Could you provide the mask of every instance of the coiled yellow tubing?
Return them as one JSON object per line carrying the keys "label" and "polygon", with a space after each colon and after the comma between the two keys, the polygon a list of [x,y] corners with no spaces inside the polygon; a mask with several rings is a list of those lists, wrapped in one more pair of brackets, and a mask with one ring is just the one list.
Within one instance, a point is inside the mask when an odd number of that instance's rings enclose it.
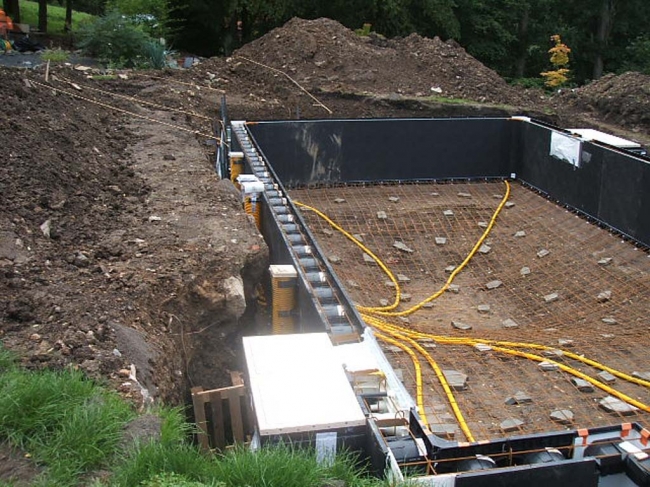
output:
{"label": "coiled yellow tubing", "polygon": [[[561,370],[586,381],[598,388],[646,412],[650,412],[650,407],[603,383],[569,366],[529,352],[516,350],[520,348],[545,351],[558,349],[554,347],[533,343],[504,341],[437,335],[419,332],[389,323],[379,318],[383,316],[397,317],[410,315],[440,296],[449,288],[455,278],[470,261],[488,236],[510,195],[510,183],[504,180],[506,191],[483,233],[461,264],[457,266],[440,289],[412,307],[402,311],[394,311],[400,303],[401,291],[398,280],[381,259],[368,248],[325,214],[317,209],[296,201],[293,203],[303,209],[313,212],[373,258],[394,285],[395,297],[392,304],[382,307],[356,306],[366,323],[378,331],[376,335],[379,339],[398,347],[406,352],[412,360],[416,374],[416,401],[419,413],[424,423],[428,425],[423,402],[423,391],[421,367],[419,359],[412,349],[417,350],[431,366],[442,386],[448,401],[463,433],[470,442],[476,441],[470,430],[442,370],[428,352],[416,340],[432,340],[439,344],[463,345],[472,346],[483,344],[491,346],[494,351],[539,362],[545,361],[554,364]],[[565,356],[633,383],[650,388],[650,382],[627,374],[577,354],[563,350],[558,350]]]}

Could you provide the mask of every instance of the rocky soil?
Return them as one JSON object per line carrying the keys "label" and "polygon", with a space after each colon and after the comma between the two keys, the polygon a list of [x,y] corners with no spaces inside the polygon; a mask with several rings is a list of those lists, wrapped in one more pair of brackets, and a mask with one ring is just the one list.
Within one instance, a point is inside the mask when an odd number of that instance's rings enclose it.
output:
{"label": "rocky soil", "polygon": [[235,52],[230,59],[207,59],[188,70],[114,73],[110,78],[64,65],[51,66],[47,82],[43,65],[33,69],[1,68],[4,122],[0,127],[3,150],[0,180],[0,337],[5,347],[17,351],[27,367],[76,367],[93,377],[106,379],[138,405],[158,401],[183,402],[194,384],[208,388],[229,385],[231,371],[241,367],[237,353],[241,333],[257,331],[255,286],[267,265],[267,249],[251,220],[243,212],[237,192],[228,181],[219,181],[213,169],[215,150],[212,128],[222,94],[226,94],[231,119],[411,117],[529,114],[556,124],[602,128],[648,143],[650,77],[634,73],[607,77],[584,88],[550,98],[547,94],[513,88],[454,43],[414,36],[390,41],[378,36],[361,37],[332,20],[294,20]]}

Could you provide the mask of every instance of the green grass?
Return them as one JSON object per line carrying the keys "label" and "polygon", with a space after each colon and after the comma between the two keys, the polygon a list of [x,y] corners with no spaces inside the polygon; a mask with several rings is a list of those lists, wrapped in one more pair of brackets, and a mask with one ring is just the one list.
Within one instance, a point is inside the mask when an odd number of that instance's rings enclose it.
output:
{"label": "green grass", "polygon": [[[51,34],[64,34],[65,12],[65,8],[57,5],[48,4],[47,13],[48,11],[48,28],[47,32]],[[21,0],[20,5],[21,23],[26,23],[33,27],[38,27],[38,2],[26,0]],[[77,31],[82,23],[92,20],[94,16],[86,13],[73,11],[72,18],[72,30]]]}
{"label": "green grass", "polygon": [[[337,457],[331,466],[317,464],[314,450],[298,449],[287,446],[269,447],[255,453],[240,447],[221,455],[206,455],[190,442],[193,425],[186,422],[183,408],[159,408],[152,412],[161,418],[160,438],[120,447],[125,424],[135,416],[130,406],[115,394],[84,378],[82,374],[73,370],[57,371],[28,371],[18,365],[13,354],[5,350],[0,341],[0,441],[6,441],[43,466],[44,473],[32,483],[33,487],[43,487],[88,485],[94,487],[320,487],[332,480],[343,480],[347,487],[388,487],[388,483],[371,478],[358,466],[355,456],[343,453]],[[92,478],[98,470],[111,473],[107,479]],[[13,485],[0,480],[0,487]]]}
{"label": "green grass", "polygon": [[64,62],[69,60],[70,56],[68,52],[61,49],[48,49],[40,53],[41,59],[45,61],[60,62]]}

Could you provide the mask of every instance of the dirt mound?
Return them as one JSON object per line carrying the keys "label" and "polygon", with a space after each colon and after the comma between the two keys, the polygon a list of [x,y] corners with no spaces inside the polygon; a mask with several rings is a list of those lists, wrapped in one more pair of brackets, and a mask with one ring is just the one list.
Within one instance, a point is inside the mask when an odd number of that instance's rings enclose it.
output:
{"label": "dirt mound", "polygon": [[579,108],[597,112],[598,116],[606,121],[629,128],[641,130],[650,128],[650,76],[635,72],[629,72],[619,75],[610,74],[575,91],[574,104]]}
{"label": "dirt mound", "polygon": [[[496,73],[468,54],[454,41],[443,42],[439,38],[429,39],[413,34],[406,38],[389,40],[375,34],[360,36],[336,21],[324,18],[313,20],[294,19],[237,50],[229,62],[231,71],[236,71],[240,78],[263,79],[268,88],[274,84],[272,80],[278,73],[248,62],[244,58],[255,61],[285,72],[306,87],[330,92],[388,94],[423,97],[428,96],[469,99],[483,102],[517,104],[522,101],[522,92],[510,86]],[[220,60],[209,60],[202,69],[218,68]]]}

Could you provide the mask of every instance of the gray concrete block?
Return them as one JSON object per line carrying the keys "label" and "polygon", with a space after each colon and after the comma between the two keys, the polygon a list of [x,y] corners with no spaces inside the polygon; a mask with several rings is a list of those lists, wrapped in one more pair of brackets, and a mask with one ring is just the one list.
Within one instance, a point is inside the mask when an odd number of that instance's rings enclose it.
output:
{"label": "gray concrete block", "polygon": [[486,304],[479,304],[477,307],[478,312],[481,313],[486,314],[490,312],[490,305]]}
{"label": "gray concrete block", "polygon": [[455,390],[465,390],[467,387],[468,376],[460,371],[447,369],[442,371],[450,387]]}
{"label": "gray concrete block", "polygon": [[483,244],[479,247],[478,252],[482,254],[486,254],[490,253],[491,249],[491,248],[489,245]]}
{"label": "gray concrete block", "polygon": [[526,236],[526,232],[524,231],[517,231],[514,235],[515,238],[521,238]]}
{"label": "gray concrete block", "polygon": [[480,352],[487,352],[492,350],[492,346],[482,343],[478,343],[474,345],[474,348]]}
{"label": "gray concrete block", "polygon": [[364,252],[363,254],[363,258],[364,262],[374,264],[376,264],[376,262],[373,258],[373,257],[368,254]]}
{"label": "gray concrete block", "polygon": [[603,399],[599,401],[599,406],[608,413],[617,414],[624,416],[628,416],[636,414],[639,409],[615,397],[611,396],[608,396]]}
{"label": "gray concrete block", "polygon": [[487,228],[488,226],[488,222],[483,221],[479,221],[478,224],[479,227],[482,228]]}
{"label": "gray concrete block", "polygon": [[362,243],[364,242],[363,235],[361,234],[353,234],[353,236],[357,241]]}
{"label": "gray concrete block", "polygon": [[341,262],[341,258],[339,256],[335,255],[330,255],[329,258],[330,263],[337,264]]}
{"label": "gray concrete block", "polygon": [[616,377],[610,373],[606,371],[602,371],[597,374],[597,375],[600,380],[605,383],[610,384],[615,382],[616,381]]}
{"label": "gray concrete block", "polygon": [[385,299],[380,299],[379,302],[382,307],[385,307],[389,305],[390,304],[389,300]]}
{"label": "gray concrete block", "polygon": [[610,290],[605,290],[598,294],[596,298],[599,303],[603,303],[608,301],[611,299],[612,293]]}
{"label": "gray concrete block", "polygon": [[584,392],[589,393],[594,392],[594,386],[590,383],[587,381],[580,378],[575,377],[571,377],[571,382],[580,392]]}
{"label": "gray concrete block", "polygon": [[551,371],[555,371],[559,370],[559,368],[558,364],[546,361],[545,361],[538,363],[538,367],[542,370],[546,372]]}
{"label": "gray concrete block", "polygon": [[334,201],[336,203],[344,203],[346,200],[343,198],[337,197],[339,198],[335,198]]}
{"label": "gray concrete block", "polygon": [[511,208],[515,206],[515,203],[510,201],[509,201],[507,202],[506,202],[504,206],[506,207],[504,208]]}
{"label": "gray concrete block", "polygon": [[541,249],[536,254],[538,258],[542,258],[550,254],[550,251],[546,249]]}
{"label": "gray concrete block", "polygon": [[647,381],[650,381],[650,372],[644,371],[645,372],[634,371],[633,373],[632,371],[632,376],[639,379]]}
{"label": "gray concrete block", "polygon": [[454,214],[455,213],[451,210],[444,210],[443,213],[444,216],[453,216]]}
{"label": "gray concrete block", "polygon": [[532,403],[533,399],[529,395],[522,391],[517,391],[513,396],[509,397],[505,400],[505,404],[510,405]]}
{"label": "gray concrete block", "polygon": [[470,198],[473,196],[469,193],[464,192],[460,192],[457,194],[459,197],[466,198]]}
{"label": "gray concrete block", "polygon": [[520,269],[520,274],[523,276],[529,275],[531,272],[530,268],[526,266],[525,266]]}
{"label": "gray concrete block", "polygon": [[600,259],[598,262],[598,264],[602,266],[606,266],[612,263],[613,259],[611,257],[607,257],[607,258]]}
{"label": "gray concrete block", "polygon": [[502,326],[505,328],[518,328],[519,326],[515,321],[509,318],[503,321],[502,322]]}
{"label": "gray concrete block", "polygon": [[430,196],[437,197],[439,196],[439,193],[437,192],[432,192],[431,191]]}
{"label": "gray concrete block", "polygon": [[514,418],[508,418],[500,423],[500,429],[504,432],[510,432],[517,431],[523,426],[524,422],[518,419]]}
{"label": "gray concrete block", "polygon": [[385,281],[384,285],[387,287],[391,288],[395,288],[396,286],[394,282],[392,281]]}
{"label": "gray concrete block", "polygon": [[393,243],[393,247],[396,248],[401,251],[408,253],[413,253],[414,251],[404,243],[400,241],[396,241]]}
{"label": "gray concrete block", "polygon": [[499,288],[502,284],[503,283],[499,280],[494,280],[489,282],[488,282],[485,287],[489,290],[491,290]]}
{"label": "gray concrete block", "polygon": [[408,277],[402,274],[397,274],[396,276],[397,280],[401,283],[406,283],[411,281],[412,280]]}
{"label": "gray concrete block", "polygon": [[558,345],[562,347],[569,348],[573,347],[574,342],[570,339],[559,339],[558,341]]}
{"label": "gray concrete block", "polygon": [[574,414],[571,410],[565,409],[560,410],[556,410],[550,413],[550,419],[560,424],[566,425],[572,423],[574,419]]}
{"label": "gray concrete block", "polygon": [[327,228],[326,228],[322,230],[322,233],[327,236],[333,236],[334,234],[335,233],[331,230]]}
{"label": "gray concrete block", "polygon": [[472,328],[472,326],[458,321],[452,321],[452,323],[451,323],[454,328],[465,331],[473,329]]}
{"label": "gray concrete block", "polygon": [[388,218],[387,213],[384,211],[378,211],[377,214],[377,218],[381,220],[384,220]]}
{"label": "gray concrete block", "polygon": [[402,323],[407,324],[411,323],[409,318],[404,316],[400,316],[399,319]]}
{"label": "gray concrete block", "polygon": [[356,281],[352,280],[347,280],[346,282],[349,288],[358,289],[360,288],[360,286]]}
{"label": "gray concrete block", "polygon": [[395,196],[392,196],[387,199],[391,202],[396,203],[400,201],[400,198]]}
{"label": "gray concrete block", "polygon": [[601,319],[602,322],[609,325],[615,325],[617,324],[617,320],[615,318],[611,317],[605,317]]}
{"label": "gray concrete block", "polygon": [[429,424],[429,428],[431,433],[441,438],[449,440],[453,440],[457,432],[457,427],[455,424],[444,423],[440,424]]}
{"label": "gray concrete block", "polygon": [[456,267],[452,265],[445,267],[445,272],[449,273],[453,272],[456,268]]}
{"label": "gray concrete block", "polygon": [[551,349],[553,350],[546,350],[542,351],[541,355],[545,357],[548,357],[554,359],[560,358],[564,356],[564,354],[561,350],[555,349]]}
{"label": "gray concrete block", "polygon": [[456,284],[450,284],[447,289],[448,292],[452,292],[453,293],[458,294],[460,290],[460,286]]}
{"label": "gray concrete block", "polygon": [[435,237],[435,241],[436,245],[445,245],[447,242],[447,238],[443,237]]}
{"label": "gray concrete block", "polygon": [[551,303],[558,300],[559,298],[559,294],[557,293],[550,293],[552,294],[545,295],[543,298],[546,303]]}
{"label": "gray concrete block", "polygon": [[433,308],[435,305],[433,301],[429,301],[423,304],[422,303],[422,308],[429,309]]}
{"label": "gray concrete block", "polygon": [[410,294],[406,293],[402,293],[400,296],[400,301],[403,302],[410,302],[412,298],[412,297]]}

